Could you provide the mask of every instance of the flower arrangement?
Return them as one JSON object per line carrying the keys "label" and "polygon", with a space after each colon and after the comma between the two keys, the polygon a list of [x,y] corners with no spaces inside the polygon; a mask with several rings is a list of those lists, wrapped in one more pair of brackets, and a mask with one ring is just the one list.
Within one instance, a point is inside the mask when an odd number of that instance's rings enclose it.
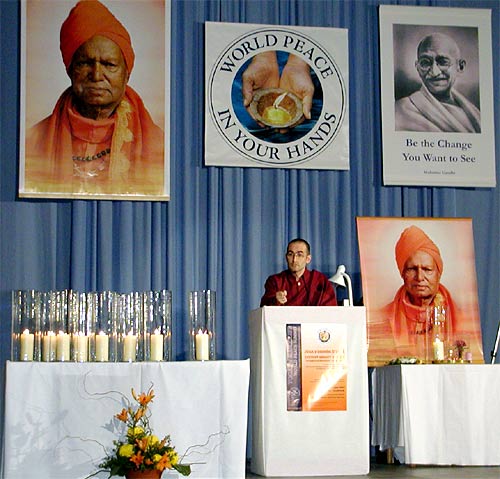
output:
{"label": "flower arrangement", "polygon": [[462,359],[464,350],[467,348],[467,344],[464,340],[460,339],[459,339],[455,341],[454,346],[457,352],[457,357],[458,359]]}
{"label": "flower arrangement", "polygon": [[102,471],[108,471],[110,476],[127,476],[133,472],[158,471],[158,478],[165,469],[174,469],[184,476],[188,476],[191,472],[190,465],[180,464],[178,455],[175,449],[171,444],[170,435],[166,436],[161,440],[152,433],[150,422],[151,412],[148,408],[154,397],[154,392],[151,386],[147,392],[137,395],[133,389],[131,390],[132,396],[137,406],[133,407],[131,403],[114,417],[126,425],[126,436],[120,440],[113,441],[115,447],[105,458],[99,466]]}
{"label": "flower arrangement", "polygon": [[406,357],[400,357],[393,359],[388,362],[388,365],[394,365],[413,364],[421,364],[422,362],[421,360],[415,357],[408,357],[404,356]]}

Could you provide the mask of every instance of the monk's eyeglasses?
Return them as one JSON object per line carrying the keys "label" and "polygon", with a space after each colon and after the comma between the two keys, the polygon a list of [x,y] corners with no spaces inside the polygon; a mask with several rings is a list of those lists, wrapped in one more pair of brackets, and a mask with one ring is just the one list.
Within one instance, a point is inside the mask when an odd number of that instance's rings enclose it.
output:
{"label": "monk's eyeglasses", "polygon": [[434,59],[429,57],[425,57],[418,59],[417,63],[419,67],[423,72],[427,73],[433,66],[435,62],[439,69],[443,72],[447,71],[455,62],[450,59],[451,58],[438,56]]}
{"label": "monk's eyeglasses", "polygon": [[292,258],[296,257],[300,259],[300,258],[304,258],[306,256],[303,252],[299,252],[295,253],[290,251],[286,254],[287,257],[292,259]]}

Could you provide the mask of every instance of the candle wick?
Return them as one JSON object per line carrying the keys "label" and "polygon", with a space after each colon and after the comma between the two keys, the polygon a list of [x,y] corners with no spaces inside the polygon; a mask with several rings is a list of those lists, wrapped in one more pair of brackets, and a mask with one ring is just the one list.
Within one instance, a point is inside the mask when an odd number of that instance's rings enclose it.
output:
{"label": "candle wick", "polygon": [[282,107],[280,107],[280,104],[287,95],[287,92],[284,92],[284,93],[277,97],[274,102],[273,105],[274,108],[279,109],[277,108],[287,111]]}

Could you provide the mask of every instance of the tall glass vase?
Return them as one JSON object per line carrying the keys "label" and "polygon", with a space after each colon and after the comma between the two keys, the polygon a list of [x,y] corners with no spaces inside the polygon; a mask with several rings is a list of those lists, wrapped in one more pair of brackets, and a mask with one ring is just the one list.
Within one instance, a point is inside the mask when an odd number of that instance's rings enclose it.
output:
{"label": "tall glass vase", "polygon": [[90,293],[82,293],[72,290],[68,292],[68,326],[71,337],[71,359],[76,362],[87,362],[89,359],[89,316],[92,310],[92,303],[86,299]]}
{"label": "tall glass vase", "polygon": [[170,361],[172,358],[172,314],[171,291],[165,290],[143,292],[144,335],[144,359],[147,361]]}
{"label": "tall glass vase", "polygon": [[189,318],[189,359],[201,361],[206,360],[216,360],[216,292],[212,290],[202,290],[200,291],[193,291],[189,292],[188,300]]}
{"label": "tall glass vase", "polygon": [[432,334],[433,342],[432,342],[434,361],[437,362],[441,362],[445,360],[445,355],[448,350],[449,344],[449,339],[447,334],[446,309],[445,305],[437,294],[435,301],[433,315]]}
{"label": "tall glass vase", "polygon": [[98,362],[113,362],[117,361],[118,355],[118,327],[119,305],[120,294],[110,291],[88,293],[87,300],[90,306],[88,307],[90,326],[90,355],[91,361]]}
{"label": "tall glass vase", "polygon": [[120,299],[119,322],[119,361],[126,362],[131,362],[142,361],[144,357],[143,328],[143,313],[142,294],[137,292],[121,294]]}
{"label": "tall glass vase", "polygon": [[33,290],[17,290],[12,292],[12,316],[11,325],[12,331],[11,342],[11,359],[14,361],[36,361],[40,359],[41,330],[40,323],[40,292]]}

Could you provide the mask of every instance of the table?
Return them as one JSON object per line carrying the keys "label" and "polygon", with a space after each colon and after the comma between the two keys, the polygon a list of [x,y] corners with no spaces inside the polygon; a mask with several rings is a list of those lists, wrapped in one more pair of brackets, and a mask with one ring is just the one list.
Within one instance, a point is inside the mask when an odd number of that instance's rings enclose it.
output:
{"label": "table", "polygon": [[[111,450],[113,440],[117,439],[112,419],[123,407],[122,398],[116,391],[130,399],[132,386],[138,394],[153,385],[155,397],[151,405],[151,425],[155,434],[159,436],[171,435],[172,443],[181,456],[189,446],[207,444],[185,460],[193,463],[191,478],[245,478],[249,373],[249,360],[239,361],[171,362],[149,363],[34,363],[7,362],[6,372],[5,433],[3,449],[3,479],[82,479],[97,470],[96,466],[104,456],[103,445]],[[95,478],[107,478],[107,474],[101,473]]]}
{"label": "table", "polygon": [[[251,350],[252,430],[252,450],[251,471],[264,476],[308,476],[361,475],[369,473],[369,420],[367,358],[366,349],[366,308],[354,307],[274,306],[252,310],[249,315]],[[301,350],[311,346],[312,335],[307,338],[303,331],[307,328],[319,342],[328,340],[320,333],[331,332],[328,337],[345,334],[346,376],[346,408],[337,410],[307,411],[287,411],[287,324],[301,325]]]}
{"label": "table", "polygon": [[401,462],[412,464],[455,465],[500,465],[500,449],[498,441],[500,428],[500,365],[441,364],[437,365],[398,365],[376,368],[372,374],[373,416],[372,445],[379,445],[381,450],[392,448],[397,459]]}

